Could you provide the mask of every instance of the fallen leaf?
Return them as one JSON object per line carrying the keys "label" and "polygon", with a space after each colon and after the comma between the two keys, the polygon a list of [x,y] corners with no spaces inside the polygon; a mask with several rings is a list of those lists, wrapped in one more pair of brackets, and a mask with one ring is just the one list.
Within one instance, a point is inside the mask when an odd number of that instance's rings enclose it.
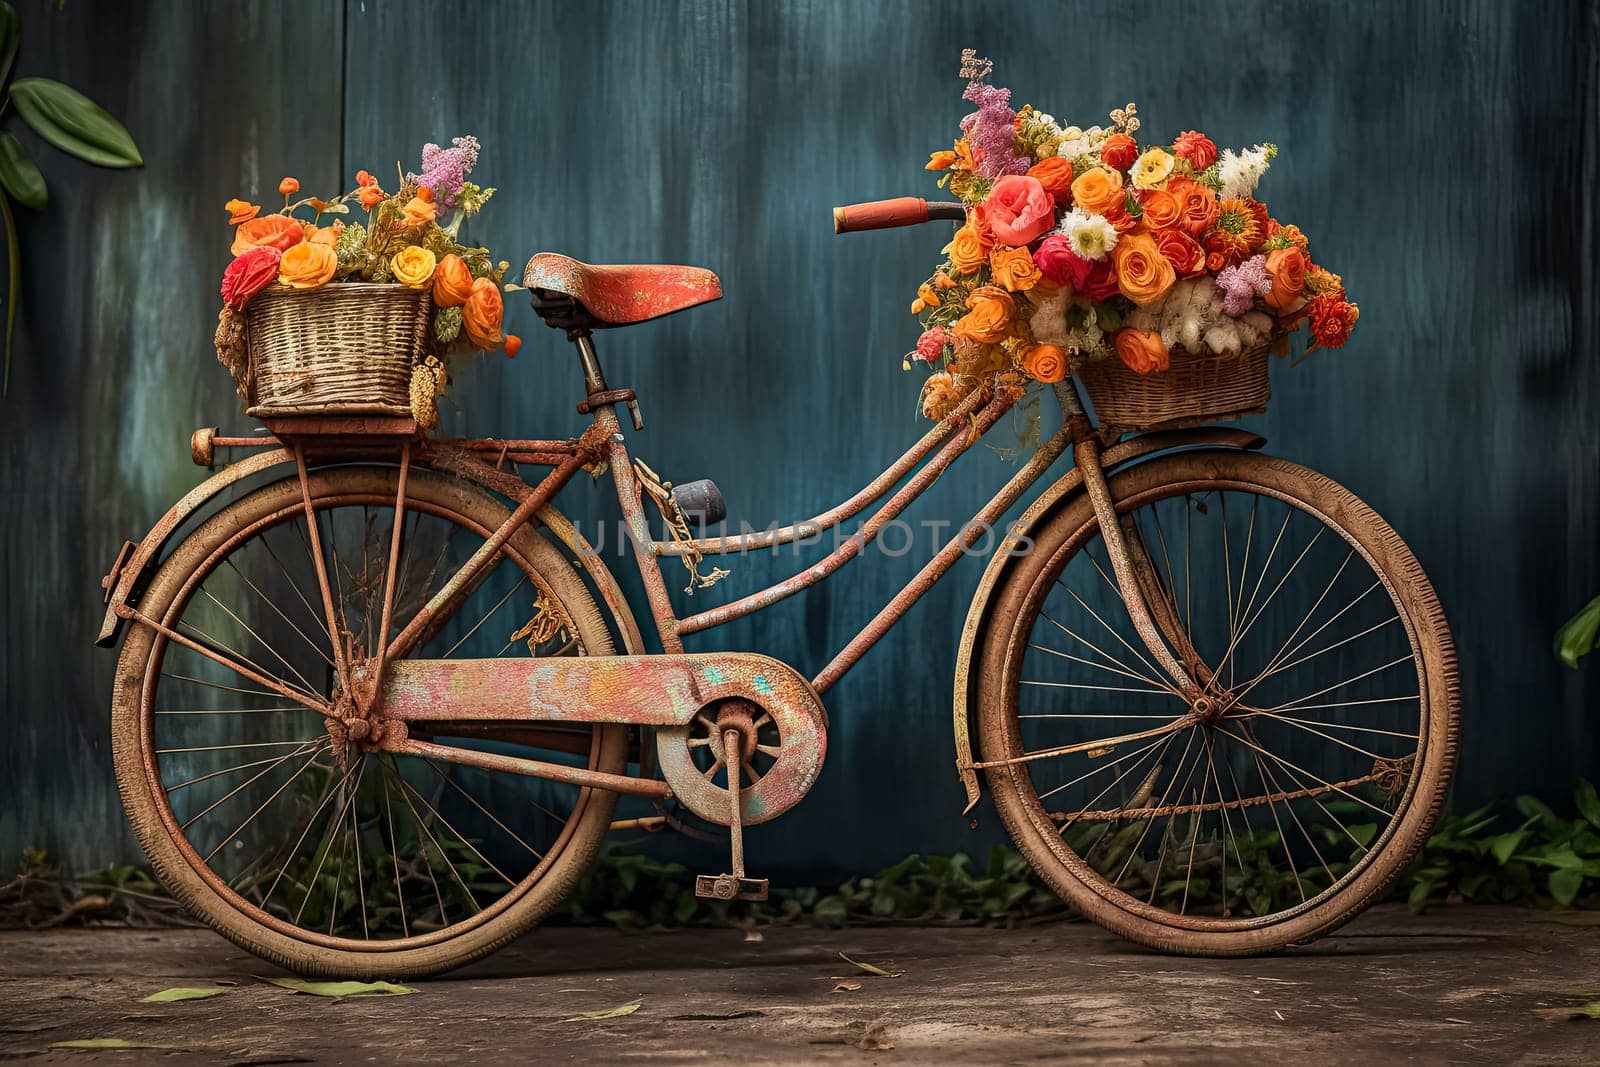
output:
{"label": "fallen leaf", "polygon": [[875,976],[889,978],[899,977],[905,973],[902,969],[891,971],[876,965],[855,960],[850,957],[841,950],[838,954],[841,959],[867,973]]}
{"label": "fallen leaf", "polygon": [[1553,1021],[1585,1020],[1600,1019],[1600,1001],[1594,1001],[1584,1004],[1561,1007],[1534,1009],[1533,1014],[1542,1018]]}
{"label": "fallen leaf", "polygon": [[759,1010],[748,1009],[725,1013],[695,1013],[670,1016],[668,1021],[724,1021],[760,1017],[764,1017],[765,1013]]}
{"label": "fallen leaf", "polygon": [[229,990],[218,986],[207,987],[171,987],[141,998],[140,1003],[167,1003],[208,998],[224,994]]}
{"label": "fallen leaf", "polygon": [[857,1048],[868,1051],[886,1051],[891,1050],[895,1047],[893,1043],[888,1037],[888,1019],[884,1018],[875,1021],[868,1025],[857,1043]]}
{"label": "fallen leaf", "polygon": [[831,993],[853,992],[858,990],[862,987],[860,982],[845,980],[841,980],[832,988]]}
{"label": "fallen leaf", "polygon": [[1557,923],[1566,925],[1581,926],[1600,925],[1600,910],[1568,910],[1570,911],[1536,912],[1527,917],[1531,921]]}
{"label": "fallen leaf", "polygon": [[344,981],[312,981],[296,978],[268,978],[269,983],[294,992],[336,999],[363,996],[396,996],[417,993],[414,988],[382,981],[372,982]]}
{"label": "fallen leaf", "polygon": [[178,1046],[130,1041],[122,1038],[92,1038],[59,1041],[49,1044],[48,1048],[79,1049],[141,1049],[187,1051]]}
{"label": "fallen leaf", "polygon": [[642,1002],[637,1000],[613,1008],[584,1012],[569,1018],[561,1020],[562,1022],[589,1021],[616,1018],[628,1016],[638,1011]]}

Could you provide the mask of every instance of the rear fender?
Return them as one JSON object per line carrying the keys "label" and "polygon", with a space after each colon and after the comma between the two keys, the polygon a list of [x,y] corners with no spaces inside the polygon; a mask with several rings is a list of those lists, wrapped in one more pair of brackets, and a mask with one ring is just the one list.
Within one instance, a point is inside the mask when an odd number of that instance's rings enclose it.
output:
{"label": "rear fender", "polygon": [[[123,621],[117,611],[124,605],[136,602],[136,592],[161,558],[163,548],[187,519],[220,494],[244,480],[280,464],[292,465],[295,461],[289,449],[279,448],[258,452],[225,467],[184,495],[129,552],[126,547],[103,582],[107,591],[107,611],[95,644],[105,648],[115,644]],[[625,652],[642,655],[646,650],[643,635],[618,583],[600,555],[559,510],[547,504],[535,516],[572,555],[576,566],[588,575],[613,619]],[[491,489],[468,472],[445,471]]]}
{"label": "rear fender", "polygon": [[[991,600],[1004,581],[1016,559],[1032,548],[1034,532],[1082,489],[1082,472],[1075,468],[1068,471],[1036,498],[1008,531],[991,558],[978,585],[965,620],[956,661],[953,718],[957,770],[968,798],[964,812],[970,812],[980,798],[980,782],[973,763],[971,732],[976,680],[973,658],[989,622]],[[1147,432],[1104,450],[1101,464],[1107,475],[1158,453],[1189,449],[1217,449],[1248,450],[1263,447],[1265,438],[1247,431],[1219,427]]]}

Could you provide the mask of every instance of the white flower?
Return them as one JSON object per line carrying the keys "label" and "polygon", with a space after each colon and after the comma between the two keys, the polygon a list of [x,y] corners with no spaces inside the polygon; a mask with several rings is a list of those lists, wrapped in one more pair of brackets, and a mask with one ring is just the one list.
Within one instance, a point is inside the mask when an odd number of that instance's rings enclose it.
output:
{"label": "white flower", "polygon": [[1236,153],[1230,149],[1223,152],[1218,164],[1221,187],[1218,194],[1222,199],[1247,197],[1252,194],[1276,153],[1276,146],[1269,144],[1259,145]]}
{"label": "white flower", "polygon": [[1088,213],[1080,208],[1074,208],[1063,216],[1057,230],[1066,237],[1074,253],[1087,260],[1096,261],[1104,259],[1117,242],[1118,234],[1110,222],[1101,215]]}

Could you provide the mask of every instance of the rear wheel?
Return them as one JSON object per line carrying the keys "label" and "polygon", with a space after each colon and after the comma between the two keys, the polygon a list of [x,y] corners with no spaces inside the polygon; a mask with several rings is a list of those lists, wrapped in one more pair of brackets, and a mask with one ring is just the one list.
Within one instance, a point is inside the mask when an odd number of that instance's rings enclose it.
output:
{"label": "rear wheel", "polygon": [[[251,679],[145,626],[132,623],[119,660],[113,699],[113,739],[119,786],[135,832],[163,883],[200,918],[246,949],[298,973],[322,976],[404,977],[444,971],[484,955],[533,925],[557,905],[585,868],[610,824],[616,794],[363,748],[301,699],[326,700],[333,691],[335,658],[298,480],[289,478],[231,503],[184,540],[163,564],[137,606],[142,613],[252,671]],[[410,472],[404,513],[396,513],[397,470],[384,467],[346,467],[311,473],[309,484],[336,611],[335,632],[359,656],[376,646],[394,526],[402,533],[390,632],[397,632],[505,518],[506,507],[476,488],[422,469]],[[568,560],[532,527],[515,534],[486,578],[411,654],[427,658],[612,654],[611,638],[596,605]],[[420,723],[411,734],[617,774],[626,770],[626,733],[622,727]]]}
{"label": "rear wheel", "polygon": [[1183,697],[1153,663],[1127,615],[1091,504],[1081,496],[1047,520],[999,591],[980,655],[980,759],[1001,816],[1019,847],[1049,884],[1088,918],[1145,945],[1186,954],[1243,956],[1318,936],[1350,918],[1383,892],[1421,846],[1444,799],[1454,758],[1458,703],[1453,649],[1443,611],[1414,556],[1381,518],[1339,484],[1295,464],[1250,453],[1191,453],[1158,458],[1112,477],[1110,486],[1133,556],[1145,553],[1152,614],[1178,632],[1205,690],[1196,700]]}

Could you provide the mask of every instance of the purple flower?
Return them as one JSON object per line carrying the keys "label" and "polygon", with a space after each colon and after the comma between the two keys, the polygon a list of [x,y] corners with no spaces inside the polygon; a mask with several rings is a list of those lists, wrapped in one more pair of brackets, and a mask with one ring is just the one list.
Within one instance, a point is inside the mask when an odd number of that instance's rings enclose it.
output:
{"label": "purple flower", "polygon": [[1216,284],[1223,297],[1223,310],[1228,316],[1238,317],[1251,310],[1257,295],[1264,295],[1271,290],[1272,282],[1266,268],[1266,257],[1259,254],[1235,266],[1223,269],[1216,275]]}
{"label": "purple flower", "polygon": [[451,148],[443,148],[431,142],[423,147],[421,161],[423,170],[421,174],[407,173],[407,181],[432,189],[437,204],[446,209],[454,207],[465,181],[465,177],[473,168],[478,158],[479,144],[474,136],[454,137]]}
{"label": "purple flower", "polygon": [[1015,112],[1009,106],[1010,90],[980,82],[971,82],[962,97],[976,105],[977,110],[962,120],[961,129],[977,159],[977,172],[981,177],[994,178],[1006,174],[1023,174],[1029,167],[1028,159],[1018,154],[1015,147]]}

